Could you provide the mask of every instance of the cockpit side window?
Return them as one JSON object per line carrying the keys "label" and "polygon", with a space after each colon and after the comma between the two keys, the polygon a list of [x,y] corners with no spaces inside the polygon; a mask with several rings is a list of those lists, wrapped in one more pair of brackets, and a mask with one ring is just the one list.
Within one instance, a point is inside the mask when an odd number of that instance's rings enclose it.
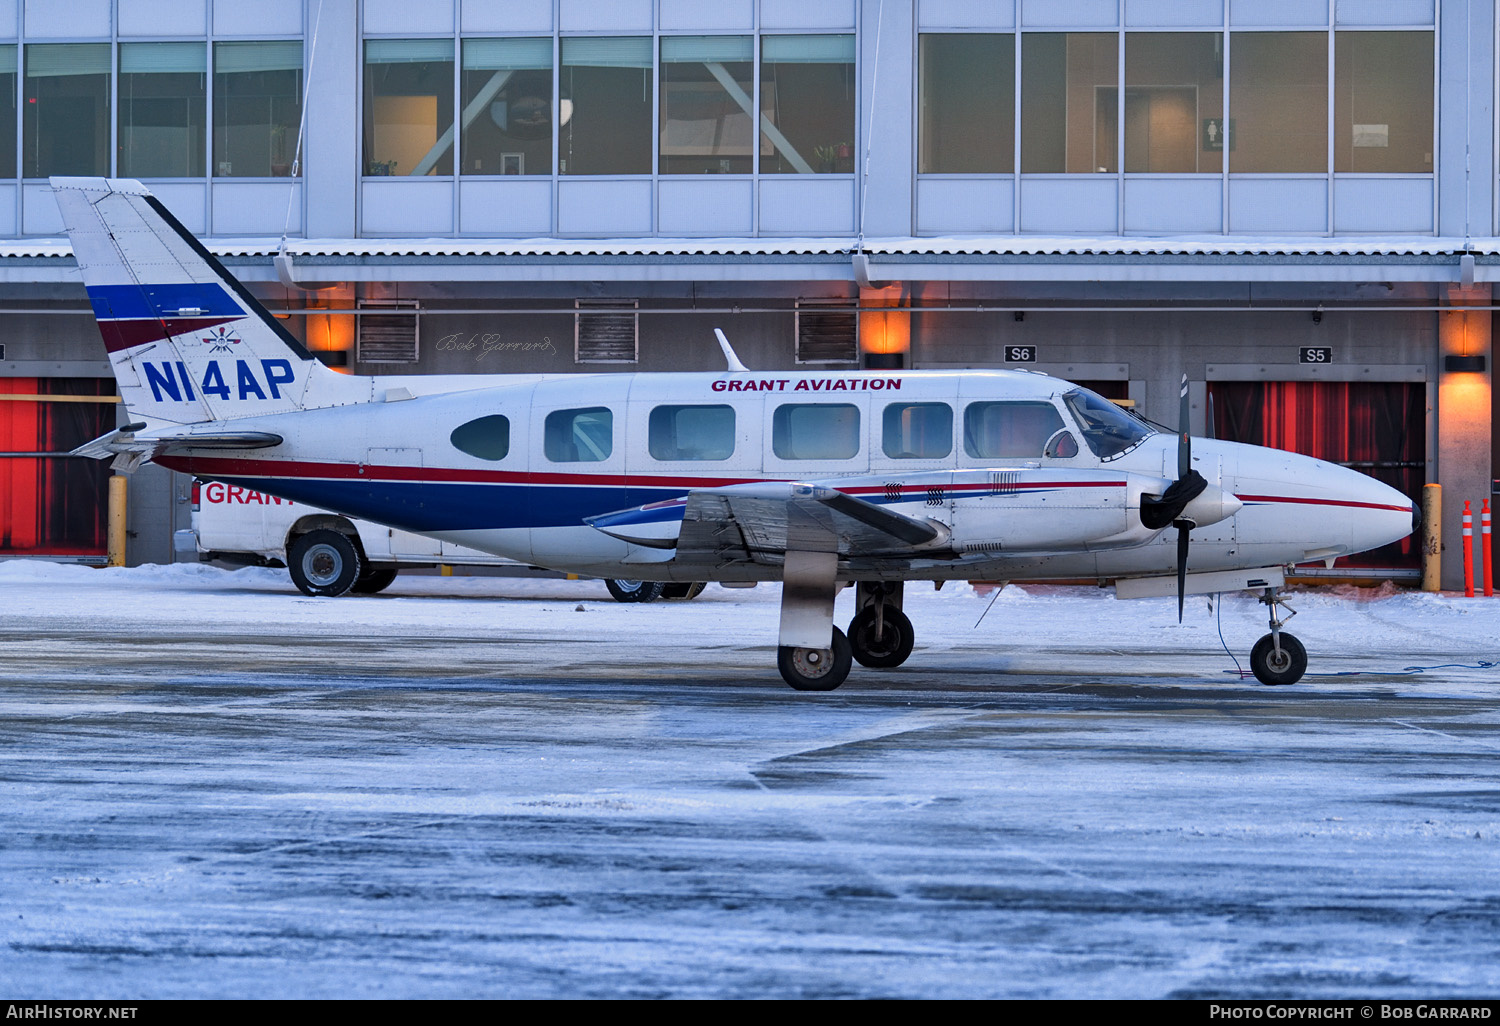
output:
{"label": "cockpit side window", "polygon": [[1077,421],[1089,449],[1100,459],[1110,459],[1123,454],[1154,433],[1146,424],[1127,413],[1114,403],[1086,389],[1077,389],[1064,395],[1064,402]]}
{"label": "cockpit side window", "polygon": [[553,462],[603,462],[612,455],[612,413],[606,406],[553,411],[545,417],[544,436],[544,452],[547,459]]}
{"label": "cockpit side window", "polygon": [[1065,426],[1062,416],[1051,403],[1044,401],[971,402],[964,410],[964,436],[965,450],[970,457],[983,459],[1012,458],[1036,459],[1042,456],[1049,440]]}
{"label": "cockpit side window", "polygon": [[508,418],[502,415],[490,415],[469,421],[454,429],[450,436],[450,440],[454,447],[467,454],[489,461],[500,461],[508,455],[510,444],[510,426]]}

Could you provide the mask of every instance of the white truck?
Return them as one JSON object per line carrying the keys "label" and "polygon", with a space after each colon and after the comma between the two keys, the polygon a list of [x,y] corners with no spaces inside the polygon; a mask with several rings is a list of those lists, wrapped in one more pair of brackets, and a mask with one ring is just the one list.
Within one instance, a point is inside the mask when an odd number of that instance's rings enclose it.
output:
{"label": "white truck", "polygon": [[[349,594],[373,594],[391,585],[400,569],[445,565],[525,567],[516,561],[224,483],[194,480],[191,487],[191,527],[174,533],[174,548],[179,557],[286,568],[297,587],[307,595],[333,597]],[[611,595],[620,602],[649,602],[659,598],[692,598],[702,591],[704,584],[663,584],[659,582],[607,580],[606,585]]]}

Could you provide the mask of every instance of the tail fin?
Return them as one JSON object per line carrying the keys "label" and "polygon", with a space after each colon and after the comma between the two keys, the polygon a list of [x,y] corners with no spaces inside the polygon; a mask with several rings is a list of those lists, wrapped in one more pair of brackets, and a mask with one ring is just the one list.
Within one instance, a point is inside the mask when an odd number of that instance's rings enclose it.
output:
{"label": "tail fin", "polygon": [[355,381],[331,371],[310,355],[142,184],[133,180],[55,177],[50,180],[125,404],[134,420],[188,424],[282,413],[331,401],[332,395],[353,390]]}

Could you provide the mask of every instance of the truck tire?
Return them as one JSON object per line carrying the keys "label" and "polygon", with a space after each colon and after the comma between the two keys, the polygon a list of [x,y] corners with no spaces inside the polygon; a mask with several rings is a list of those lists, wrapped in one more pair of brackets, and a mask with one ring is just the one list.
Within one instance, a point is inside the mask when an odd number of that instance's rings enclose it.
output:
{"label": "truck tire", "polygon": [[624,603],[645,603],[654,601],[661,596],[663,587],[662,582],[616,579],[606,579],[606,586],[610,594],[618,601]]}
{"label": "truck tire", "polygon": [[381,569],[375,568],[365,570],[354,583],[351,589],[352,593],[359,594],[375,594],[382,591],[393,583],[397,576],[398,570],[394,568]]}
{"label": "truck tire", "polygon": [[360,576],[363,562],[355,545],[348,537],[338,532],[324,529],[312,531],[297,538],[288,549],[288,568],[294,583],[304,594],[317,597],[339,597],[350,591]]}

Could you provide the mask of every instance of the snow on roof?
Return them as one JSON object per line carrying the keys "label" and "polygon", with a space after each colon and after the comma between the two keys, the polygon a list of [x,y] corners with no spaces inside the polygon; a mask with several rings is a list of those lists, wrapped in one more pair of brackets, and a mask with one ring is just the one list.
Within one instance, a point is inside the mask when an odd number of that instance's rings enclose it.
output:
{"label": "snow on roof", "polygon": [[[904,237],[858,240],[850,238],[766,238],[460,239],[288,239],[285,250],[294,257],[348,258],[539,257],[737,257],[850,256],[860,248],[871,257],[1237,257],[1276,256],[1296,258],[1361,257],[1444,257],[1500,255],[1500,239],[1421,236],[1357,237],[1217,236],[1176,236],[1170,237],[993,235],[989,236]],[[43,238],[0,241],[0,258],[68,258],[73,253],[66,239]],[[268,257],[280,251],[281,241],[273,238],[205,239],[206,248],[220,257]]]}

